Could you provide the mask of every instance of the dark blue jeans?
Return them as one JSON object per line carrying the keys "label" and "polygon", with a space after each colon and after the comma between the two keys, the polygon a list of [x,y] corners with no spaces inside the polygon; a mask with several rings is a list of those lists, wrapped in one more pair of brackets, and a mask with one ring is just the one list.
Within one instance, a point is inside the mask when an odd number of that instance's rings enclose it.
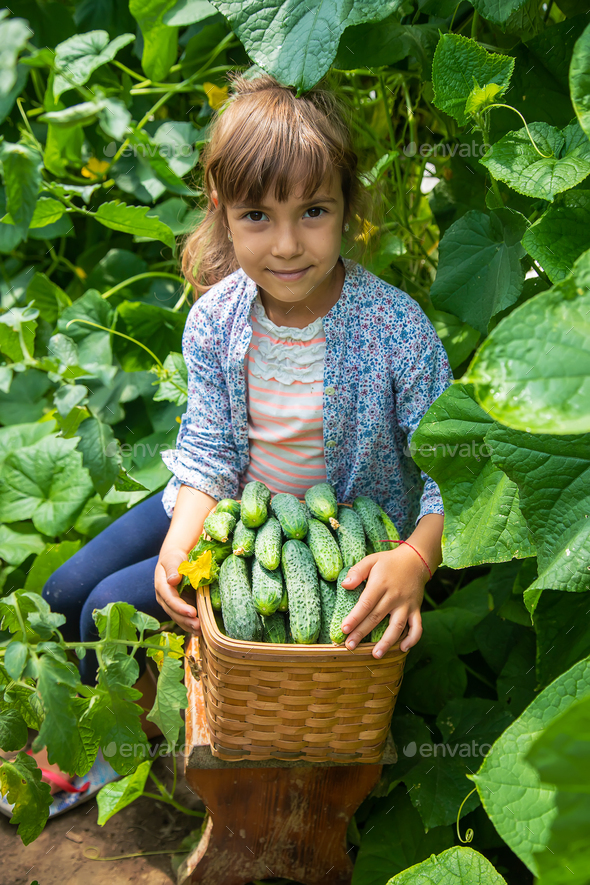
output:
{"label": "dark blue jeans", "polygon": [[[46,582],[42,594],[53,610],[66,616],[66,622],[60,629],[66,641],[94,641],[100,639],[92,615],[92,610],[102,608],[110,602],[124,601],[162,621],[169,620],[169,616],[156,601],[154,582],[154,572],[161,546],[171,522],[162,505],[162,492],[158,492],[135,506],[112,523],[84,546],[57,570]],[[95,652],[88,652],[79,663],[82,683],[94,685],[97,663]],[[145,668],[145,655],[140,648],[136,656],[142,674]]]}

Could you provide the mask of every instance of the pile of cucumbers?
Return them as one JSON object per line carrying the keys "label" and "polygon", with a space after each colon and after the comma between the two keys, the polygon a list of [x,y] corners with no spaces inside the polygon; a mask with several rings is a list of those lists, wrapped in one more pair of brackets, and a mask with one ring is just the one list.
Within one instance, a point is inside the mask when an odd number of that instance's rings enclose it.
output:
{"label": "pile of cucumbers", "polygon": [[[346,638],[340,624],[357,602],[365,583],[352,590],[343,589],[342,582],[351,567],[370,553],[392,549],[385,539],[399,540],[395,526],[381,507],[368,496],[359,496],[354,500],[352,508],[338,505],[333,487],[327,483],[316,484],[305,492],[305,503],[288,493],[272,494],[263,482],[253,481],[244,486],[241,502],[224,498],[206,519],[203,528],[212,541],[201,540],[188,557],[190,561],[207,546],[219,567],[218,579],[210,584],[211,599],[219,628],[230,637],[251,642],[312,644],[316,642],[342,644]],[[364,639],[375,642],[381,637],[389,621],[388,616]]]}

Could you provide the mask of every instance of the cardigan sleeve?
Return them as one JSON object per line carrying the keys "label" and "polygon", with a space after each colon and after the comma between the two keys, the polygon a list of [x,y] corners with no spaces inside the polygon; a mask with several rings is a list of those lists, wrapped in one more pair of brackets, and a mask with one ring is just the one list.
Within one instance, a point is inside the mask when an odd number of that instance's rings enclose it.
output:
{"label": "cardigan sleeve", "polygon": [[[396,379],[396,398],[398,423],[406,434],[408,447],[412,437],[422,418],[432,404],[454,380],[445,349],[432,323],[417,303],[407,295],[410,302],[407,319],[408,343],[413,358],[409,367],[405,367],[402,375]],[[420,501],[420,510],[415,524],[427,513],[445,514],[441,494],[437,483],[422,470],[420,471],[424,486]]]}
{"label": "cardigan sleeve", "polygon": [[[230,398],[225,376],[221,365],[218,340],[214,327],[201,302],[197,301],[189,312],[182,339],[182,350],[188,373],[188,391],[187,410],[182,417],[175,449],[162,452],[162,459],[174,476],[169,483],[171,492],[185,484],[209,494],[217,500],[226,497],[235,497],[239,487],[239,460],[232,429]],[[174,495],[167,495],[164,503],[169,515]]]}

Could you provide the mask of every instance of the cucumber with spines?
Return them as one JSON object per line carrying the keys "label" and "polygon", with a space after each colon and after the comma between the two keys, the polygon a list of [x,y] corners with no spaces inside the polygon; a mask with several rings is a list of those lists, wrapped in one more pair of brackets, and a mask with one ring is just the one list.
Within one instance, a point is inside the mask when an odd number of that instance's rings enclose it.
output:
{"label": "cucumber with spines", "polygon": [[338,527],[338,506],[335,491],[331,484],[325,482],[314,485],[305,492],[305,501],[313,517],[330,526],[335,529]]}
{"label": "cucumber with spines", "polygon": [[373,642],[378,642],[383,636],[390,622],[390,616],[388,615],[380,622],[374,627],[370,634],[370,640]]}
{"label": "cucumber with spines", "polygon": [[240,516],[244,525],[248,528],[256,528],[262,525],[266,521],[268,514],[268,507],[271,497],[271,493],[266,485],[258,481],[253,481],[246,484],[242,492]]}
{"label": "cucumber with spines", "polygon": [[284,613],[288,612],[289,607],[288,602],[288,597],[286,587],[285,587],[277,610]]}
{"label": "cucumber with spines", "polygon": [[233,554],[222,563],[218,579],[221,598],[223,618],[227,635],[232,638],[251,642],[262,640],[262,624],[259,613],[254,609],[248,566],[246,560]]}
{"label": "cucumber with spines", "polygon": [[336,591],[336,602],[332,616],[329,633],[331,641],[337,645],[341,645],[345,642],[347,635],[342,632],[341,626],[344,619],[352,610],[358,601],[365,586],[364,581],[356,588],[350,590],[342,587],[342,582],[346,577],[349,571],[349,567],[343,568],[338,577]]}
{"label": "cucumber with spines", "polygon": [[236,518],[230,513],[226,512],[214,513],[208,515],[204,522],[203,527],[206,533],[216,540],[222,542],[226,542],[236,526]]}
{"label": "cucumber with spines", "polygon": [[320,574],[326,581],[335,581],[343,566],[342,556],[338,545],[326,524],[312,517],[308,522],[308,532],[306,538],[306,542],[313,556]]}
{"label": "cucumber with spines", "polygon": [[262,616],[263,628],[263,638],[265,642],[279,644],[283,644],[287,643],[287,633],[285,621],[285,616],[279,612],[274,612],[273,614]]}
{"label": "cucumber with spines", "polygon": [[242,556],[248,558],[254,555],[256,536],[257,533],[255,529],[247,528],[240,518],[235,527],[232,542],[232,550],[235,555]]}
{"label": "cucumber with spines", "polygon": [[266,568],[273,571],[279,568],[281,559],[282,539],[282,534],[280,525],[276,517],[270,516],[267,520],[257,531],[255,545],[255,555],[257,560]]}
{"label": "cucumber with spines", "polygon": [[331,644],[330,633],[330,626],[333,613],[336,603],[336,582],[327,582],[320,574],[319,581],[321,616],[321,627],[317,642],[323,644]]}
{"label": "cucumber with spines", "polygon": [[240,518],[241,508],[240,502],[230,498],[220,499],[215,508],[215,513],[228,512],[232,514],[237,521]]}
{"label": "cucumber with spines", "polygon": [[278,569],[273,571],[267,569],[255,558],[252,563],[251,581],[252,585],[252,599],[255,609],[262,615],[269,615],[277,611],[283,597],[284,587],[282,572]]}
{"label": "cucumber with spines", "polygon": [[298,539],[290,539],[283,545],[281,559],[282,567],[288,598],[290,627],[295,643],[308,644],[316,642],[321,626],[321,610],[317,569],[311,552],[305,543]]}
{"label": "cucumber with spines", "polygon": [[300,540],[304,538],[308,530],[308,521],[301,503],[294,495],[287,493],[277,493],[272,497],[270,505],[273,513],[277,519],[286,538]]}
{"label": "cucumber with spines", "polygon": [[[377,505],[381,513],[384,526],[386,530],[386,537],[392,540],[399,540],[400,536],[394,523],[384,509]],[[397,545],[388,545],[393,548]]]}
{"label": "cucumber with spines", "polygon": [[214,611],[221,611],[221,598],[220,594],[218,581],[213,581],[209,586],[211,604]]}
{"label": "cucumber with spines", "polygon": [[338,519],[339,525],[336,531],[338,543],[342,554],[343,566],[351,567],[364,558],[367,554],[365,534],[361,518],[353,508],[340,505],[338,509]]}
{"label": "cucumber with spines", "polygon": [[390,549],[391,545],[386,542],[387,533],[379,505],[368,496],[357,496],[353,502],[353,508],[357,512],[361,519],[366,536],[372,547],[374,552],[383,552]]}

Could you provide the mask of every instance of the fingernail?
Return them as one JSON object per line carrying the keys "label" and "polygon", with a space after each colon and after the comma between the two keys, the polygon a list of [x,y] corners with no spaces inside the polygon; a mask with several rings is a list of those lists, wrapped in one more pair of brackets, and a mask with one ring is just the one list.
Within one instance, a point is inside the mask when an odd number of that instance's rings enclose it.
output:
{"label": "fingernail", "polygon": [[356,644],[354,640],[350,640],[347,644],[347,647],[350,649],[355,649],[353,648],[357,645]]}
{"label": "fingernail", "polygon": [[348,624],[343,624],[341,628],[343,630],[341,631],[347,633],[350,629],[350,625]]}
{"label": "fingernail", "polygon": [[374,652],[375,657],[379,658],[383,655],[383,651],[380,649],[376,649]]}

